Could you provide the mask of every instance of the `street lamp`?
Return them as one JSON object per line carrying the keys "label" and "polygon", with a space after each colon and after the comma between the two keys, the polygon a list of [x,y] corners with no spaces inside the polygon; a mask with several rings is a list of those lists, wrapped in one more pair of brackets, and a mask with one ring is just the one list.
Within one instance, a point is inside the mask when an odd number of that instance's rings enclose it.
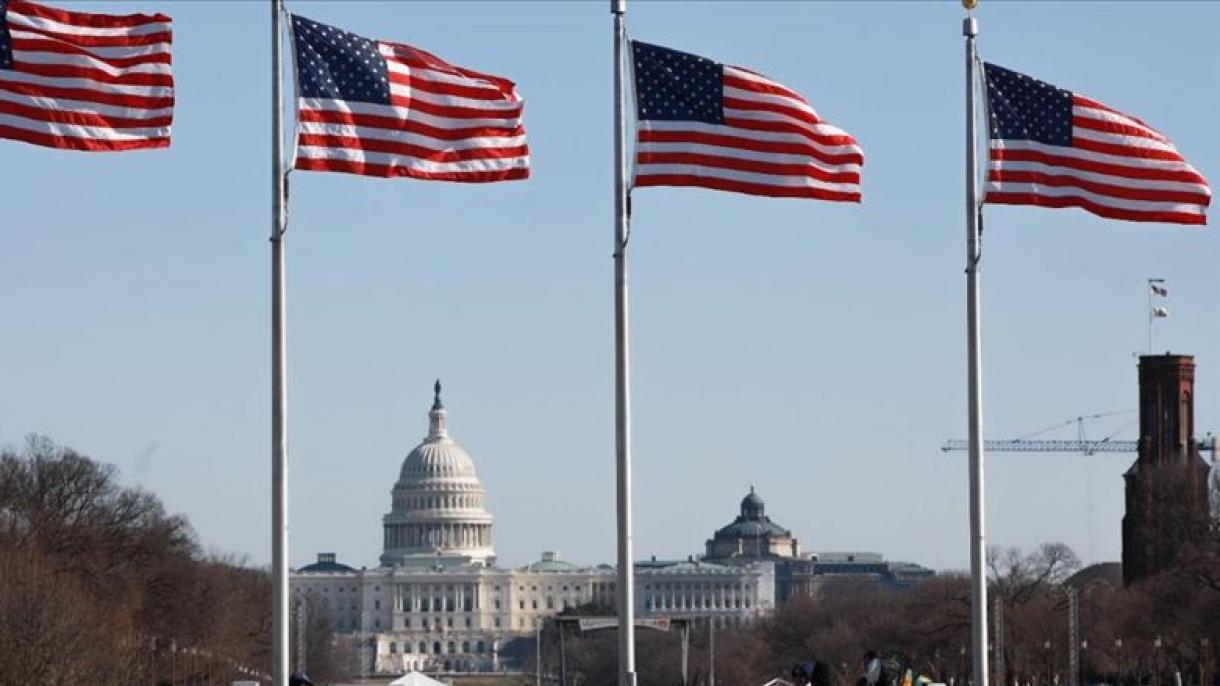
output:
{"label": "street lamp", "polygon": [[1045,660],[1046,662],[1046,683],[1048,686],[1053,683],[1053,673],[1051,657],[1051,653],[1052,643],[1050,639],[1046,639],[1043,644]]}
{"label": "street lamp", "polygon": [[1206,685],[1206,666],[1208,662],[1208,649],[1210,645],[1210,640],[1206,637],[1200,637],[1199,664],[1199,682],[1200,686]]}
{"label": "street lamp", "polygon": [[1085,664],[1086,666],[1088,660],[1087,656],[1087,652],[1089,645],[1087,638],[1080,641],[1080,658],[1078,666],[1079,672],[1075,676],[1077,684],[1085,684],[1083,677],[1086,671]]}
{"label": "street lamp", "polygon": [[1155,682],[1155,686],[1161,686],[1161,664],[1160,653],[1162,646],[1162,639],[1158,634],[1154,640],[1153,644],[1155,649],[1154,656]]}
{"label": "street lamp", "polygon": [[1120,684],[1124,676],[1124,672],[1122,658],[1123,638],[1116,638],[1114,642],[1116,657],[1116,667],[1118,671],[1118,680]]}

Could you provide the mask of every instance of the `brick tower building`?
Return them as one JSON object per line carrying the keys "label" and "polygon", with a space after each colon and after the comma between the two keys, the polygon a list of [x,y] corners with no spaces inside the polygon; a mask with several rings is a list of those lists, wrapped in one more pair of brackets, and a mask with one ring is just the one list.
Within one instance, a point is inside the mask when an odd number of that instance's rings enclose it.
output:
{"label": "brick tower building", "polygon": [[1199,454],[1194,432],[1193,392],[1195,365],[1192,355],[1141,355],[1139,364],[1140,434],[1137,460],[1125,474],[1126,507],[1122,525],[1123,548],[1122,555],[1124,584],[1131,584],[1175,565],[1203,543],[1208,533],[1209,503],[1209,465]]}

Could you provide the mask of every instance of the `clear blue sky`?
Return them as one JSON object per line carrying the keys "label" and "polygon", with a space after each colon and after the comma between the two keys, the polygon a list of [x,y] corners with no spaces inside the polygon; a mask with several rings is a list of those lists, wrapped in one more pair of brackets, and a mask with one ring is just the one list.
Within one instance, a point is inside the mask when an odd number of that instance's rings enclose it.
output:
{"label": "clear blue sky", "polygon": [[[866,153],[863,206],[759,198],[687,189],[645,189],[636,194],[631,263],[637,556],[697,554],[712,531],[731,519],[751,482],[767,500],[768,512],[814,550],[871,550],[945,569],[967,566],[967,473],[963,456],[941,454],[940,442],[965,434],[961,10],[957,2],[632,2],[628,12],[631,35],[761,71],[805,94],[824,117],[856,135]],[[503,563],[520,564],[547,548],[582,562],[613,561],[610,17],[605,2],[293,2],[292,10],[370,36],[411,43],[466,66],[512,77],[525,97],[534,176],[526,183],[470,186],[295,173],[288,254],[293,565],[329,549],[351,564],[374,565],[391,488],[405,453],[424,435],[433,378],[443,377],[453,434],[474,455],[496,519],[495,542]],[[5,217],[1,224],[0,444],[36,431],[108,461],[191,519],[205,545],[269,561],[269,44],[265,2],[164,1],[60,2],[75,9],[166,11],[174,16],[178,100],[172,149],[134,154],[88,156],[2,141]],[[986,434],[1019,436],[1075,415],[1136,407],[1135,352],[1146,346],[1145,278],[1167,278],[1172,317],[1159,325],[1157,347],[1199,356],[1197,425],[1220,431],[1220,297],[1217,231],[1106,221],[1078,211],[996,206],[987,210],[984,298]],[[1101,100],[1156,125],[1213,182],[1220,178],[1220,3],[985,2],[980,14],[983,57]],[[991,542],[1025,547],[1062,539],[1088,560],[1119,558],[1124,456],[994,455],[988,465]],[[1122,425],[1132,414],[1099,423],[1099,436]]]}

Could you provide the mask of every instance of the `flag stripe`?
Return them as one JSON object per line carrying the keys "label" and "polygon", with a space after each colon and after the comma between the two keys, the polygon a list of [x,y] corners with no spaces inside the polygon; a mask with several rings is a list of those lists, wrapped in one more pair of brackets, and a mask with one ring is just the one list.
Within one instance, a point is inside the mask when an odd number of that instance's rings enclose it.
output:
{"label": "flag stripe", "polygon": [[294,168],[302,170],[336,172],[378,177],[404,177],[425,180],[434,180],[469,183],[478,183],[526,179],[529,175],[529,167],[523,167],[491,172],[467,171],[432,172],[408,166],[355,161],[298,157]]}
{"label": "flag stripe", "polygon": [[1102,217],[1132,221],[1173,223],[1193,225],[1202,225],[1206,223],[1206,216],[1201,212],[1196,213],[1185,209],[1175,210],[1159,210],[1145,209],[1145,204],[1138,205],[1136,209],[1115,207],[1109,204],[1098,203],[1095,199],[1073,195],[1058,196],[1039,189],[1035,190],[1031,189],[1024,192],[1013,190],[1002,191],[992,190],[988,192],[987,202],[994,204],[1031,205],[1053,208],[1080,208]]}
{"label": "flag stripe", "polygon": [[859,192],[845,192],[810,186],[783,186],[766,183],[750,182],[710,175],[703,175],[693,170],[684,170],[680,173],[665,174],[661,173],[637,174],[635,183],[637,187],[658,186],[700,187],[763,196],[804,198],[848,202],[859,202],[861,197]]}
{"label": "flag stripe", "polygon": [[124,120],[144,122],[145,125],[168,126],[172,121],[173,108],[151,109],[73,100],[61,97],[48,97],[44,95],[32,95],[11,90],[0,82],[0,102],[7,102],[47,110],[58,110],[62,112],[78,112],[86,114],[96,114],[114,118],[115,121]]}
{"label": "flag stripe", "polygon": [[2,19],[10,44],[11,64],[0,65],[0,136],[44,146],[89,151],[115,151],[168,147],[173,116],[174,94],[171,48],[172,40],[171,19],[163,15],[109,15],[61,10],[22,0],[11,0]]}
{"label": "flag stripe", "polygon": [[1160,184],[1141,187],[1105,183],[1089,179],[1084,175],[1077,173],[1069,174],[1057,174],[1038,171],[1014,170],[1007,167],[1003,170],[992,170],[989,174],[989,180],[1002,184],[1023,184],[1066,187],[1077,187],[1099,195],[1130,200],[1163,201],[1187,204],[1192,203],[1196,204],[1206,202],[1208,197],[1206,193],[1188,191],[1175,188],[1164,188],[1165,184]]}
{"label": "flag stripe", "polygon": [[300,98],[300,120],[305,121],[312,117],[325,117],[337,113],[347,114],[372,126],[381,126],[393,129],[393,122],[402,121],[425,124],[440,129],[447,129],[455,131],[478,128],[495,128],[510,131],[520,127],[519,118],[490,117],[472,118],[454,118],[423,111],[417,108],[321,98]]}
{"label": "flag stripe", "polygon": [[733,127],[719,127],[718,132],[686,131],[653,131],[641,124],[638,140],[640,145],[652,142],[670,142],[714,145],[722,147],[785,154],[804,154],[815,160],[831,164],[862,164],[863,160],[862,155],[851,146],[840,146],[829,150],[797,137],[763,139],[756,137],[747,137],[740,135],[741,131]]}
{"label": "flag stripe", "polygon": [[[87,64],[103,69],[111,67],[132,67],[138,65],[149,65],[148,71],[155,73],[171,73],[170,65],[171,61],[169,53],[160,50],[150,51],[146,54],[132,55],[130,50],[125,49],[116,54],[110,49],[105,50],[98,48],[90,49],[42,38],[23,38],[14,32],[12,44],[14,50],[23,53],[28,61],[41,60],[48,61],[54,59],[56,55],[79,55]],[[40,57],[34,57],[41,53],[51,53]]]}
{"label": "flag stripe", "polygon": [[132,47],[165,45],[172,42],[172,35],[166,26],[161,32],[141,35],[96,35],[85,30],[77,31],[59,31],[46,29],[37,24],[21,21],[22,17],[10,6],[8,16],[10,24],[17,23],[13,30],[17,32],[39,35],[50,39],[68,42],[78,45],[90,47]]}
{"label": "flag stripe", "polygon": [[[415,155],[423,159],[446,161],[470,159],[509,157],[521,157],[528,153],[522,136],[516,146],[506,142],[461,141],[458,145],[451,144],[446,147],[431,145],[433,139],[402,135],[388,136],[383,132],[377,132],[371,135],[368,130],[356,127],[329,127],[324,131],[312,131],[310,126],[302,126],[299,144],[314,147],[332,147],[394,153],[404,155]],[[434,141],[443,145],[447,141]]]}
{"label": "flag stripe", "polygon": [[483,173],[500,172],[528,168],[528,156],[455,160],[438,160],[426,159],[414,154],[406,154],[336,147],[331,145],[313,146],[303,144],[299,147],[298,159],[306,158],[331,162],[345,162],[367,164],[379,167],[412,169],[432,174],[437,173],[453,173],[476,172]]}
{"label": "flag stripe", "polygon": [[1053,146],[1016,146],[1013,141],[992,143],[990,155],[993,167],[1000,162],[1038,162],[1059,167],[1065,167],[1133,179],[1166,180],[1195,183],[1206,186],[1206,179],[1183,162],[1163,161],[1151,161],[1143,166],[1132,166],[1127,158]]}
{"label": "flag stripe", "polygon": [[9,5],[9,11],[19,13],[31,20],[50,22],[63,26],[64,30],[71,31],[91,28],[100,30],[113,29],[121,33],[129,31],[135,35],[151,26],[155,27],[170,23],[170,18],[162,14],[150,15],[139,14],[123,15],[110,15],[71,11],[39,5],[25,0],[12,0]]}
{"label": "flag stripe", "polygon": [[26,98],[28,104],[15,102],[0,95],[0,113],[35,121],[92,127],[96,129],[112,128],[129,134],[139,130],[157,130],[151,135],[158,136],[168,135],[168,128],[172,120],[172,116],[164,116],[156,118],[141,118],[137,119],[100,114],[96,111],[85,111],[69,109],[61,110],[49,110],[37,100]]}
{"label": "flag stripe", "polygon": [[642,165],[683,165],[719,168],[763,174],[798,177],[803,176],[819,181],[842,184],[858,184],[860,180],[859,172],[830,172],[802,163],[784,164],[773,162],[761,162],[728,155],[714,155],[685,152],[666,153],[660,152],[640,152],[636,160]]}

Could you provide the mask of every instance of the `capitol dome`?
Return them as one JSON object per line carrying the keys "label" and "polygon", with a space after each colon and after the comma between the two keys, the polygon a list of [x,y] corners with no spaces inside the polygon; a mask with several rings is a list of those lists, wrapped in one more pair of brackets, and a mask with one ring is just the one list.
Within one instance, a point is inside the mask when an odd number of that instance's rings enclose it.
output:
{"label": "capitol dome", "polygon": [[388,566],[444,564],[493,565],[494,559],[491,536],[492,517],[485,508],[485,491],[477,475],[474,463],[469,454],[448,435],[447,413],[440,399],[441,386],[438,380],[435,386],[435,399],[429,414],[429,431],[427,437],[409,453],[402,463],[398,480],[392,490],[392,510],[383,517],[384,545],[381,563]]}

